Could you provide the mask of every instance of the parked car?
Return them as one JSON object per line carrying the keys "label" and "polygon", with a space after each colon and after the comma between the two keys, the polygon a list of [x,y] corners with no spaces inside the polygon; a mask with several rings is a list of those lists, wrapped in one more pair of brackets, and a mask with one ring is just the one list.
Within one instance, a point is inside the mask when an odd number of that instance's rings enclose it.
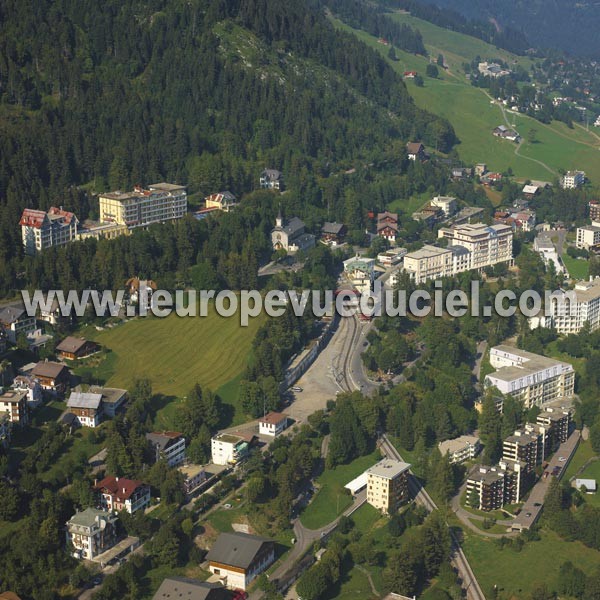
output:
{"label": "parked car", "polygon": [[227,509],[231,509],[232,507],[233,506],[229,503],[225,503],[227,504],[224,504],[224,508]]}
{"label": "parked car", "polygon": [[302,392],[303,390],[304,389],[298,386],[294,386],[290,389],[295,392]]}
{"label": "parked car", "polygon": [[565,462],[566,460],[566,458],[562,456],[561,456],[558,458],[559,462]]}

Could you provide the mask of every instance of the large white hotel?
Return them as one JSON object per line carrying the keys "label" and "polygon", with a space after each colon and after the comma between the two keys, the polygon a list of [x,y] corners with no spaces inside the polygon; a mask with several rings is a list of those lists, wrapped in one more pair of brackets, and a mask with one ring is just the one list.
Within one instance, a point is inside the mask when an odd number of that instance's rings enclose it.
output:
{"label": "large white hotel", "polygon": [[575,372],[570,364],[505,345],[500,345],[490,349],[490,364],[497,370],[493,373],[486,375],[484,382],[485,388],[496,387],[502,394],[509,395],[522,402],[525,408],[530,408],[535,405],[541,407],[558,400],[572,397],[574,393]]}
{"label": "large white hotel", "polygon": [[99,201],[100,221],[104,223],[114,223],[127,226],[129,229],[148,226],[154,223],[160,223],[172,220],[183,218],[187,211],[187,195],[185,186],[166,183],[151,184],[147,189],[136,187],[130,192],[116,191],[99,195]]}
{"label": "large white hotel", "polygon": [[600,278],[596,278],[589,281],[578,281],[573,290],[560,290],[553,292],[544,309],[544,315],[530,318],[530,328],[540,327],[553,328],[560,334],[579,334],[585,325],[591,333],[600,327]]}
{"label": "large white hotel", "polygon": [[448,246],[444,248],[427,245],[419,250],[407,254],[404,258],[404,269],[416,283],[421,283],[427,280],[441,277],[452,276],[465,271],[478,270],[501,263],[511,263],[513,259],[512,249],[513,233],[511,226],[501,224],[491,225],[477,223],[439,229],[438,237],[448,239]]}

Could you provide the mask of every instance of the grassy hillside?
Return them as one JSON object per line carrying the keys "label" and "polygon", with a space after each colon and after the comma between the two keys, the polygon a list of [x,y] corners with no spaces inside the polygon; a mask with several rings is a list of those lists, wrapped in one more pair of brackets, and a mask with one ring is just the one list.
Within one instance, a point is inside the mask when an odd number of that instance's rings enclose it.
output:
{"label": "grassy hillside", "polygon": [[163,319],[151,317],[139,318],[112,329],[99,332],[92,330],[85,332],[111,351],[105,373],[108,385],[130,387],[135,377],[147,377],[152,380],[154,392],[166,395],[183,397],[195,383],[215,391],[241,373],[246,366],[257,329],[263,321],[262,316],[252,320],[247,328],[242,328],[237,317],[222,318],[211,308],[207,317],[183,318],[173,315]]}
{"label": "grassy hillside", "polygon": [[[462,160],[468,163],[485,162],[491,170],[506,171],[510,168],[517,177],[550,180],[557,176],[559,171],[576,168],[584,170],[593,178],[600,168],[600,137],[577,126],[572,130],[562,123],[555,122],[550,125],[545,125],[527,116],[505,111],[482,90],[470,85],[462,68],[462,63],[469,62],[478,55],[483,58],[498,57],[510,64],[518,63],[528,68],[531,59],[516,56],[477,39],[441,28],[404,13],[396,13],[392,18],[416,27],[421,31],[427,50],[433,58],[442,53],[449,68],[445,73],[442,69],[438,80],[425,77],[425,87],[417,87],[412,80],[407,80],[407,86],[417,105],[450,120],[461,142],[457,149]],[[423,75],[429,61],[427,57],[416,56],[397,50],[398,61],[391,63],[397,71],[416,70]],[[490,132],[495,126],[507,123],[516,127],[525,140],[519,148],[514,143],[493,137]],[[352,30],[360,39],[387,57],[388,49],[371,36],[361,31]],[[530,129],[537,130],[536,143],[529,143],[526,139]],[[336,21],[339,27],[350,30],[346,25]]]}

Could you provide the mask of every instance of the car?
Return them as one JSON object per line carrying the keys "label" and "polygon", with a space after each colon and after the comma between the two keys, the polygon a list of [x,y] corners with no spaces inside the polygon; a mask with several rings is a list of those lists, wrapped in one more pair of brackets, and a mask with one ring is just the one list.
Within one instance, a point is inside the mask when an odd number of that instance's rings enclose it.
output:
{"label": "car", "polygon": [[539,507],[543,505],[539,502],[535,502],[537,503],[534,503],[534,507]]}
{"label": "car", "polygon": [[302,392],[303,390],[304,389],[298,386],[294,386],[290,389],[295,392]]}
{"label": "car", "polygon": [[562,456],[561,456],[558,458],[559,462],[565,462],[566,460],[566,458]]}
{"label": "car", "polygon": [[222,506],[226,509],[231,509],[232,507],[233,506],[229,503],[227,503]]}

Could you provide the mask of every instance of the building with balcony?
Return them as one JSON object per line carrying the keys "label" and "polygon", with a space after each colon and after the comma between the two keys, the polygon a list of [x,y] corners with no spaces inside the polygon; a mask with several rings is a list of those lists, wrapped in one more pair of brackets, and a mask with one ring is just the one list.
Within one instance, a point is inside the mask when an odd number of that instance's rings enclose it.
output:
{"label": "building with balcony", "polygon": [[50,247],[64,245],[77,239],[79,221],[74,214],[57,207],[51,207],[47,212],[33,209],[24,209],[20,221],[23,247],[26,254],[34,255]]}
{"label": "building with balcony", "polygon": [[408,481],[410,464],[386,458],[377,463],[372,467],[366,470],[367,480],[367,502],[384,513],[388,514],[392,514],[404,503],[408,500]]}
{"label": "building with balcony", "polygon": [[154,457],[155,461],[164,459],[170,467],[179,465],[183,463],[185,459],[185,450],[186,444],[184,436],[180,432],[165,431],[163,432],[154,432],[146,434],[146,438],[150,443],[154,451]]}
{"label": "building with balcony", "polygon": [[228,433],[219,433],[212,438],[211,443],[211,450],[212,462],[217,465],[234,465],[245,458],[249,454],[250,445],[248,439],[239,435]]}
{"label": "building with balcony", "polygon": [[127,226],[129,230],[141,227],[146,227],[155,223],[162,223],[183,218],[187,212],[187,194],[185,186],[167,183],[150,184],[147,189],[137,186],[130,192],[116,191],[99,195],[100,222],[105,223],[114,223]]}
{"label": "building with balcony", "polygon": [[283,174],[279,171],[275,169],[264,169],[260,175],[260,187],[263,189],[269,189],[274,190],[283,191],[284,187]]}
{"label": "building with balcony", "polygon": [[442,456],[448,455],[449,460],[453,464],[459,464],[476,457],[481,448],[480,440],[477,436],[463,435],[454,439],[443,441],[438,444],[438,448]]}
{"label": "building with balcony", "polygon": [[374,272],[376,260],[371,258],[356,256],[344,261],[344,274],[353,287],[360,293],[367,293],[371,292],[373,286],[375,270]]}
{"label": "building with balcony", "polygon": [[29,316],[24,307],[17,305],[8,305],[0,309],[0,327],[3,331],[7,340],[13,344],[16,344],[17,338],[21,335],[27,336],[33,333],[36,329],[36,321],[35,316]]}
{"label": "building with balcony", "polygon": [[528,409],[534,406],[542,407],[559,399],[572,397],[574,392],[575,374],[572,365],[567,363],[508,346],[501,345],[491,348],[490,353],[490,364],[497,370],[493,373],[486,375],[484,382],[486,388],[495,387],[503,394],[510,395],[523,403],[524,407]]}
{"label": "building with balcony", "polygon": [[578,227],[576,231],[576,247],[581,249],[590,250],[600,246],[600,222],[594,221],[593,220],[592,225],[588,226]]}
{"label": "building with balcony", "polygon": [[6,415],[9,421],[13,424],[17,424],[22,427],[27,425],[29,422],[29,416],[30,412],[27,400],[27,391],[24,391],[11,389],[0,395],[0,415]]}
{"label": "building with balcony", "polygon": [[561,187],[564,189],[575,189],[583,185],[585,182],[586,177],[585,172],[576,170],[574,171],[567,171],[564,175],[561,180]]}
{"label": "building with balcony", "polygon": [[98,393],[82,392],[75,391],[70,394],[67,404],[69,412],[75,415],[77,424],[81,426],[94,428],[99,426],[102,420],[103,409],[102,404],[102,395]]}
{"label": "building with balcony", "polygon": [[109,476],[94,484],[94,491],[98,494],[100,506],[107,511],[120,511],[124,510],[131,514],[139,510],[143,510],[150,505],[150,487],[140,481],[117,477]]}
{"label": "building with balcony", "polygon": [[114,513],[92,508],[88,508],[81,512],[77,512],[66,524],[66,531],[67,547],[71,546],[73,554],[76,558],[90,560],[114,546],[117,540],[116,527],[118,516]]}

